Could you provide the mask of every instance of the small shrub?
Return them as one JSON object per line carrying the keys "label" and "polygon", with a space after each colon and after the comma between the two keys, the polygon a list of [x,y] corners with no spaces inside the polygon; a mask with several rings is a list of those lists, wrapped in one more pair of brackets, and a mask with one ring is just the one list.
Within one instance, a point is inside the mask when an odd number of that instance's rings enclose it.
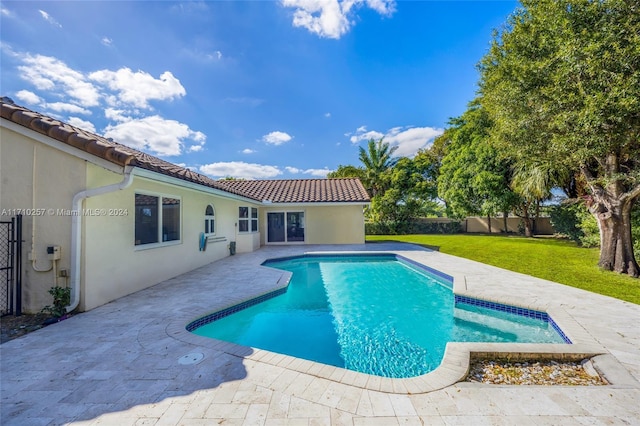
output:
{"label": "small shrub", "polygon": [[598,225],[596,220],[583,204],[579,203],[565,203],[557,206],[553,206],[550,210],[550,217],[552,225],[557,232],[561,235],[567,237],[584,247],[599,247],[600,243],[600,237]]}
{"label": "small shrub", "polygon": [[581,221],[579,225],[584,235],[580,239],[580,244],[584,247],[590,248],[593,247],[600,247],[600,235],[598,225],[596,219],[586,210],[578,216]]}
{"label": "small shrub", "polygon": [[584,210],[584,206],[575,203],[573,204],[568,204],[564,203],[550,208],[550,220],[553,227],[559,235],[569,238],[579,244],[581,244],[581,238],[585,235],[580,226],[579,210]]}
{"label": "small shrub", "polygon": [[66,314],[66,306],[70,305],[70,298],[71,288],[55,286],[50,288],[48,292],[53,296],[53,305],[48,305],[43,308],[41,312],[47,313],[57,318],[59,318]]}

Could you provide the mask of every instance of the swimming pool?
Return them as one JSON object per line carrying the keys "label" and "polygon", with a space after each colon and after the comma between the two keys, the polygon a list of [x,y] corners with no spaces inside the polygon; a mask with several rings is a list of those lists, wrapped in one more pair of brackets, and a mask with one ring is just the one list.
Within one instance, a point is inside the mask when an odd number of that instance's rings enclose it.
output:
{"label": "swimming pool", "polygon": [[269,261],[264,265],[293,272],[288,288],[265,295],[259,300],[250,301],[215,313],[188,325],[187,329],[199,335],[272,351],[374,375],[397,378],[418,376],[434,370],[441,363],[447,342],[487,342],[568,343],[545,313],[452,295],[452,278],[435,270],[428,271],[397,255],[335,256],[319,256],[315,255]]}

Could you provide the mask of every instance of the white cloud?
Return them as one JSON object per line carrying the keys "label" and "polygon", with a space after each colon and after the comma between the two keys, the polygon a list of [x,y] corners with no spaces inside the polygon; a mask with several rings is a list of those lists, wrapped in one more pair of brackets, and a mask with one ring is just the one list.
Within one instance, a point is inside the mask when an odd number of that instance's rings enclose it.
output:
{"label": "white cloud", "polygon": [[395,12],[395,7],[396,3],[392,0],[366,0],[366,5],[380,14],[389,16]]}
{"label": "white cloud", "polygon": [[379,139],[385,135],[376,131],[367,131],[366,126],[361,126],[356,130],[355,134],[349,133],[345,135],[351,135],[350,140],[353,144],[357,144],[362,141],[367,141],[370,139]]}
{"label": "white cloud", "polygon": [[242,162],[218,162],[211,164],[200,166],[199,171],[213,177],[225,177],[229,176],[237,178],[252,179],[259,179],[272,178],[282,174],[282,172],[277,167],[273,166]]}
{"label": "white cloud", "polygon": [[271,144],[276,145],[280,145],[289,141],[293,138],[289,135],[287,133],[278,131],[274,131],[262,137],[262,141]]}
{"label": "white cloud", "polygon": [[395,12],[395,0],[282,0],[282,6],[295,9],[293,16],[293,26],[305,28],[311,32],[321,37],[337,39],[349,31],[354,22],[350,18],[356,7],[363,6],[370,8],[382,15],[389,16]]}
{"label": "white cloud", "polygon": [[102,38],[101,41],[102,44],[108,47],[112,46],[113,42],[114,41],[110,38],[105,36],[105,37]]}
{"label": "white cloud", "polygon": [[174,77],[172,73],[167,71],[160,75],[160,79],[156,79],[146,72],[140,71],[134,72],[128,68],[122,68],[117,71],[105,70],[97,71],[89,74],[89,79],[104,84],[110,89],[118,92],[118,97],[120,101],[141,108],[149,108],[148,100],[173,100],[174,98],[183,96],[187,93],[178,79]]}
{"label": "white cloud", "polygon": [[244,154],[252,154],[256,152],[257,151],[247,148],[241,151]]}
{"label": "white cloud", "polygon": [[395,152],[395,156],[404,156],[411,157],[416,154],[419,149],[426,148],[437,137],[443,133],[443,129],[430,127],[395,127],[389,130],[384,134],[377,131],[367,131],[366,126],[360,126],[350,138],[350,141],[355,144],[372,139],[377,140],[381,138],[392,146],[397,146],[398,148]]}
{"label": "white cloud", "polygon": [[137,149],[148,151],[159,155],[170,156],[180,155],[183,152],[185,141],[190,140],[196,142],[195,146],[200,146],[204,144],[206,137],[203,133],[191,130],[187,125],[174,120],[169,120],[156,115],[137,119],[133,119],[114,125],[107,126],[104,133],[104,137],[110,137],[119,142]]}
{"label": "white cloud", "polygon": [[[38,94],[28,90],[21,90],[14,95],[23,102],[34,104],[53,112],[60,113],[89,115],[101,109],[109,123],[104,129],[104,135],[120,142],[151,153],[165,156],[178,155],[184,152],[198,152],[204,149],[206,137],[202,132],[191,130],[188,125],[156,115],[146,117],[145,108],[149,108],[148,100],[171,100],[186,93],[179,81],[169,72],[164,72],[158,80],[143,71],[133,72],[127,68],[122,68],[116,71],[102,70],[91,73],[83,73],[70,68],[63,62],[53,57],[14,52],[8,47],[2,46],[3,50],[23,63],[18,67],[21,77],[37,89]],[[97,132],[94,125],[77,117],[71,117],[70,123],[89,131]],[[47,102],[48,97],[61,101]]]}
{"label": "white cloud", "polygon": [[7,10],[4,6],[0,5],[0,14],[5,17],[13,17],[13,16],[12,12],[8,9]]}
{"label": "white cloud", "polygon": [[46,108],[58,112],[64,112],[80,114],[90,115],[91,111],[77,105],[68,103],[60,102],[56,102],[52,103],[47,103],[43,106]]}
{"label": "white cloud", "polygon": [[416,154],[419,149],[425,148],[432,143],[434,139],[442,134],[444,130],[442,129],[430,127],[415,127],[403,129],[398,127],[390,130],[385,136],[384,140],[394,146],[399,146],[394,155],[411,157]]}
{"label": "white cloud", "polygon": [[105,116],[107,119],[122,123],[123,122],[131,121],[134,118],[124,115],[126,112],[123,110],[107,107],[104,111]]}
{"label": "white cloud", "polygon": [[328,173],[330,173],[332,170],[325,168],[323,169],[307,169],[303,171],[303,173],[317,177],[326,177]]}
{"label": "white cloud", "polygon": [[304,174],[311,175],[317,177],[326,177],[332,170],[326,168],[322,169],[301,169],[294,167],[288,166],[284,168],[288,172],[292,174]]}
{"label": "white cloud", "polygon": [[62,28],[62,25],[44,10],[39,10],[39,12],[43,19],[48,22],[52,25],[58,27],[58,28]]}
{"label": "white cloud", "polygon": [[331,113],[329,112],[325,113],[324,116],[325,118],[329,118],[331,117]]}
{"label": "white cloud", "polygon": [[42,99],[34,93],[30,91],[26,90],[21,90],[17,92],[16,92],[15,96],[21,101],[26,103],[34,105],[42,103]]}
{"label": "white cloud", "polygon": [[71,125],[77,127],[92,133],[96,133],[96,131],[95,126],[91,122],[81,119],[77,117],[68,117],[70,118],[66,121]]}
{"label": "white cloud", "polygon": [[60,90],[86,108],[99,105],[100,94],[97,88],[91,83],[86,80],[83,74],[70,68],[63,62],[55,58],[42,55],[18,54],[24,64],[17,68],[22,72],[21,77],[32,84],[38,89],[52,91],[56,89]]}
{"label": "white cloud", "polygon": [[199,144],[197,145],[193,145],[187,148],[187,152],[199,152],[203,150],[204,148],[203,144]]}

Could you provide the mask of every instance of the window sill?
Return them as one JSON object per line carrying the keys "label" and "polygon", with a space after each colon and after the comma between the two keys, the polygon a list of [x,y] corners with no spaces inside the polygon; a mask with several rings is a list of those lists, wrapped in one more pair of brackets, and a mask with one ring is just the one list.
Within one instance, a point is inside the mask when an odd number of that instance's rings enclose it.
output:
{"label": "window sill", "polygon": [[160,248],[169,246],[173,246],[182,244],[182,240],[176,240],[174,241],[170,241],[158,243],[151,243],[147,244],[135,245],[134,251],[142,251],[152,249]]}

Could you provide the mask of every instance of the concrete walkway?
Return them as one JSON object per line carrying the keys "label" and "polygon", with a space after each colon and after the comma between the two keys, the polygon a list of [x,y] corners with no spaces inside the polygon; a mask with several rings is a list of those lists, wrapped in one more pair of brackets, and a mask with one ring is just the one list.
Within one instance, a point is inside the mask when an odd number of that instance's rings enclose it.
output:
{"label": "concrete walkway", "polygon": [[[236,425],[513,425],[563,425],[640,424],[640,306],[406,244],[369,244],[360,246],[307,246],[265,247],[253,253],[232,256],[4,344],[0,345],[1,365],[0,412],[2,425]],[[279,287],[283,272],[259,266],[264,259],[306,252],[360,250],[393,251],[449,274],[464,275],[468,291],[490,299],[526,301],[528,305],[563,308],[607,353],[617,375],[613,385],[593,387],[535,386],[505,386],[459,383],[432,392],[413,394],[404,389],[389,389],[372,379],[366,384],[346,380],[350,372],[337,368],[328,375],[322,364],[308,363],[251,348],[229,350],[229,346],[193,334],[185,338],[184,326],[196,318]]]}

